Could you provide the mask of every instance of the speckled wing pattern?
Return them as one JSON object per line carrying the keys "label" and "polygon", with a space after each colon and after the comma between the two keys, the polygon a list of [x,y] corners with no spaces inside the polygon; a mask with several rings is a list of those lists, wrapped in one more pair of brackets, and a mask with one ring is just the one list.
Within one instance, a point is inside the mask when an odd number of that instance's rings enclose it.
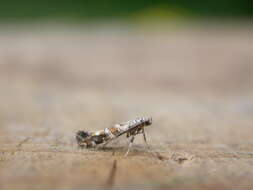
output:
{"label": "speckled wing pattern", "polygon": [[95,147],[96,145],[103,144],[105,145],[116,138],[124,134],[127,134],[127,137],[134,136],[140,133],[144,133],[144,127],[152,124],[152,118],[146,117],[142,117],[140,118],[136,118],[136,119],[121,123],[117,124],[110,128],[106,128],[103,130],[101,130],[93,132],[82,131],[78,131],[76,136],[77,142],[80,147],[84,147],[86,144],[86,147]]}

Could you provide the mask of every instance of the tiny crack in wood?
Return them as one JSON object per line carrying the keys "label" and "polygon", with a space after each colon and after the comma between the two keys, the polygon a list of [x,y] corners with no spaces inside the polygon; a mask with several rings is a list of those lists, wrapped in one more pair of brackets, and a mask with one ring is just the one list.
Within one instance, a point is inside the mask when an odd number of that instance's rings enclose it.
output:
{"label": "tiny crack in wood", "polygon": [[117,167],[117,160],[114,160],[111,171],[110,171],[106,184],[106,189],[112,189],[115,183],[115,179]]}

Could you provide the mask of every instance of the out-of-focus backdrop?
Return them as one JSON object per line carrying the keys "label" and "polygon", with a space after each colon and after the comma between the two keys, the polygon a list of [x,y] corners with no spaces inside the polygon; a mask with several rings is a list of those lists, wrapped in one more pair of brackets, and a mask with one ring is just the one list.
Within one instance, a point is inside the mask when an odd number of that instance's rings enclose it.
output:
{"label": "out-of-focus backdrop", "polygon": [[[119,1],[112,0],[34,1],[2,0],[0,4],[0,189],[94,189],[130,189],[252,189],[253,167],[253,143],[252,139],[253,107],[253,4],[250,0],[190,1],[185,0],[155,1],[151,0]],[[140,116],[152,116],[154,123],[146,131],[151,149],[147,149],[141,137],[137,138],[128,157],[123,157],[127,144],[126,138],[121,138],[118,143],[112,143],[108,149],[97,151],[77,148],[75,140],[75,131],[82,129],[93,131],[101,129]],[[117,163],[112,172],[114,159]]]}
{"label": "out-of-focus backdrop", "polygon": [[180,16],[187,17],[191,16],[196,17],[227,17],[236,18],[241,17],[248,18],[253,16],[253,6],[251,0],[223,0],[217,1],[205,0],[207,1],[195,0],[190,1],[184,0],[127,0],[122,1],[112,0],[75,0],[71,1],[63,0],[56,0],[52,1],[46,0],[39,0],[35,1],[29,0],[25,0],[21,1],[15,0],[10,1],[2,0],[0,10],[0,16],[2,20],[9,19],[16,19],[20,20],[25,19],[36,19],[40,18],[45,19],[85,19],[86,21],[92,19],[114,19],[136,17],[140,16],[147,17],[153,17],[162,16],[167,17]]}

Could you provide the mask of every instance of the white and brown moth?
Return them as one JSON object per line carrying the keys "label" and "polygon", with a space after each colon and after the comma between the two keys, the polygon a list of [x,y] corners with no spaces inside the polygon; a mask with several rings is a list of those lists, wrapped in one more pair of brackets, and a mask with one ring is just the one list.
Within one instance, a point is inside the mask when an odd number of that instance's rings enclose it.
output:
{"label": "white and brown moth", "polygon": [[150,117],[142,117],[140,118],[136,118],[136,119],[113,125],[115,126],[108,128],[103,129],[105,130],[94,131],[96,132],[90,132],[81,130],[76,133],[76,139],[79,147],[83,148],[85,147],[87,148],[96,147],[99,145],[103,145],[104,148],[109,142],[110,142],[115,139],[124,134],[126,134],[126,138],[131,137],[128,147],[128,149],[125,155],[126,156],[127,156],[132,145],[134,141],[135,135],[139,134],[143,134],[143,136],[145,143],[147,143],[146,138],[144,127],[148,126],[152,124],[152,118]]}

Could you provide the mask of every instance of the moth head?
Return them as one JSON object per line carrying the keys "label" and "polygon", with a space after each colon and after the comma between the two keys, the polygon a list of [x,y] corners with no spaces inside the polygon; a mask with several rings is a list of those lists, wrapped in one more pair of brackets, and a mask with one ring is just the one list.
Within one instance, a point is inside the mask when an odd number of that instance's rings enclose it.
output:
{"label": "moth head", "polygon": [[152,124],[152,117],[148,117],[147,119],[146,117],[145,124],[147,126]]}
{"label": "moth head", "polygon": [[78,131],[76,134],[76,138],[77,142],[80,146],[85,146],[83,145],[88,143],[87,142],[88,138],[92,135],[87,131]]}

